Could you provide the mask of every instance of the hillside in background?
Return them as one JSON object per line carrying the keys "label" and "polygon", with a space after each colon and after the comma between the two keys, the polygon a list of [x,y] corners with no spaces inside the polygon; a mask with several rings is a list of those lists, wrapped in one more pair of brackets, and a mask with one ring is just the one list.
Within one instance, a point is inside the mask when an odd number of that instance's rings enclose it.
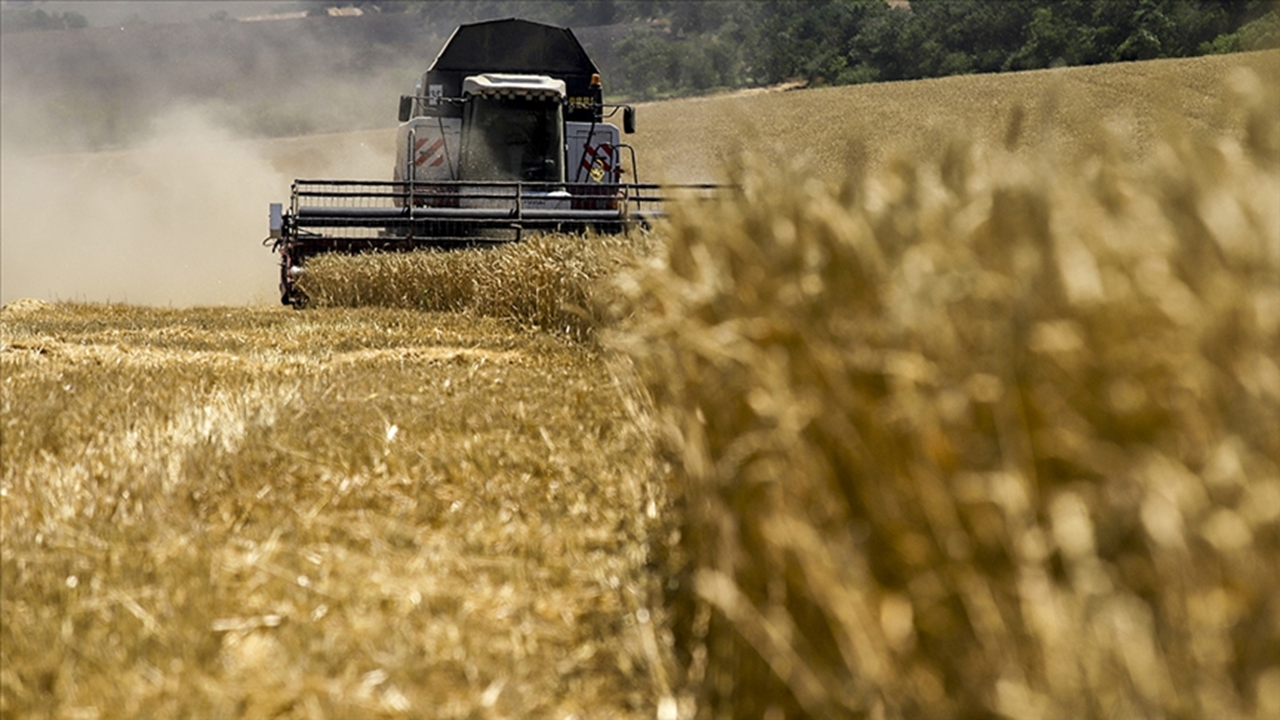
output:
{"label": "hillside in background", "polygon": [[[1125,136],[1126,151],[1145,155],[1171,126],[1206,136],[1227,131],[1238,119],[1223,91],[1233,71],[1243,66],[1280,85],[1280,50],[1252,53],[838,87],[793,89],[783,86],[637,104],[638,131],[626,140],[636,148],[641,181],[697,182],[721,179],[728,164],[744,151],[799,164],[823,179],[839,180],[858,167],[877,168],[897,153],[938,152],[959,135],[991,143],[1001,142],[1011,116],[1025,110],[1022,148],[1034,152],[1050,150],[1074,157],[1099,152],[1107,141],[1108,128]],[[291,177],[317,177],[345,166],[349,177],[389,177],[395,142],[395,129],[383,129],[261,141],[255,144],[274,168]]]}
{"label": "hillside in background", "polygon": [[1100,153],[1107,142],[1108,125],[1122,137],[1126,152],[1145,154],[1173,127],[1208,137],[1225,131],[1239,119],[1222,90],[1237,67],[1250,67],[1272,82],[1280,85],[1280,51],[1263,52],[985,75],[973,75],[900,82],[690,98],[642,105],[638,110],[639,133],[633,138],[646,180],[693,181],[716,175],[739,151],[757,151],[784,163],[796,162],[824,179],[839,181],[860,167],[874,169],[898,154],[938,153],[959,136],[994,145],[1002,141],[1012,115],[1025,111],[1021,148],[1037,153],[1049,152],[1068,158]]}
{"label": "hillside in background", "polygon": [[[158,132],[153,123],[176,108],[198,110],[239,136],[277,137],[393,126],[397,96],[408,93],[458,23],[513,16],[572,27],[602,70],[609,99],[630,101],[696,95],[781,84],[842,85],[1173,57],[1274,47],[1280,42],[1280,15],[1271,0],[1113,0],[1067,5],[1039,0],[888,3],[883,0],[834,0],[773,3],[637,0],[446,2],[334,3],[330,2],[170,3],[3,3],[5,39],[0,48],[0,123],[6,148],[43,152],[115,148],[136,144]],[[38,15],[49,29],[20,32]]]}

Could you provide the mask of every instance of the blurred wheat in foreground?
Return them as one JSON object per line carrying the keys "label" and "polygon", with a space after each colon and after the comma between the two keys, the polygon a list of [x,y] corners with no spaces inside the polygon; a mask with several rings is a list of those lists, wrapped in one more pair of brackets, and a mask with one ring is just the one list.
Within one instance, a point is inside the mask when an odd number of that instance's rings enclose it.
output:
{"label": "blurred wheat in foreground", "polygon": [[1068,167],[1009,151],[1020,142],[1021,115],[1011,120],[1005,148],[974,147],[958,141],[940,158],[905,158],[874,179],[832,188],[744,162],[736,201],[674,217],[663,257],[621,279],[638,319],[611,340],[632,355],[654,398],[680,509],[666,558],[677,659],[702,710],[715,717],[1280,718],[1280,107],[1254,76],[1236,78],[1244,129],[1239,138],[1171,138],[1156,159],[1139,166],[1123,160],[1123,139]]}

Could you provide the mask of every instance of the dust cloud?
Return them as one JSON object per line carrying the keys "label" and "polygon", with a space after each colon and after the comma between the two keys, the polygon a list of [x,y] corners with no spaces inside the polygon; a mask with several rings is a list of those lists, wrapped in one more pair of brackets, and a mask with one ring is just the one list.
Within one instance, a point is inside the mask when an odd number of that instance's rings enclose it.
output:
{"label": "dust cloud", "polygon": [[[151,121],[149,137],[126,150],[53,154],[26,153],[9,132],[0,144],[0,304],[23,298],[57,301],[112,302],[171,306],[264,304],[278,302],[278,259],[261,241],[268,235],[268,203],[287,202],[293,178],[389,179],[394,158],[394,129],[255,140],[239,137],[218,120],[224,113],[208,107],[168,110]],[[10,111],[6,121],[19,117]]]}
{"label": "dust cloud", "polygon": [[267,203],[286,199],[290,181],[250,143],[236,140],[197,111],[184,109],[163,115],[154,121],[155,136],[128,151],[29,156],[0,144],[0,295],[5,303],[21,298],[185,306],[204,304],[253,304],[272,301],[276,288],[276,267],[270,252],[257,242],[267,234]]}
{"label": "dust cloud", "polygon": [[[22,298],[179,306],[278,303],[278,257],[260,242],[268,235],[268,203],[287,202],[294,178],[391,179],[397,94],[411,90],[415,73],[387,61],[384,45],[397,47],[416,33],[390,17],[357,24],[305,20],[264,23],[190,23],[5,35],[0,80],[0,303]],[[399,63],[408,66],[428,62],[408,53]]]}

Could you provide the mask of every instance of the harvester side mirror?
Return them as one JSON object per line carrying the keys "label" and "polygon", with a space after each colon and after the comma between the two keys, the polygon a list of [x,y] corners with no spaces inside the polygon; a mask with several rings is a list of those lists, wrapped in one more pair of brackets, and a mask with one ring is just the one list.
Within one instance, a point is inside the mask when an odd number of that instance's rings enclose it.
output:
{"label": "harvester side mirror", "polygon": [[269,203],[269,238],[276,239],[283,237],[283,210],[282,203]]}
{"label": "harvester side mirror", "polygon": [[398,117],[400,122],[405,122],[409,120],[412,114],[413,105],[415,98],[412,96],[401,96],[400,101]]}
{"label": "harvester side mirror", "polygon": [[625,134],[631,134],[635,132],[635,108],[627,105],[623,110],[623,130]]}

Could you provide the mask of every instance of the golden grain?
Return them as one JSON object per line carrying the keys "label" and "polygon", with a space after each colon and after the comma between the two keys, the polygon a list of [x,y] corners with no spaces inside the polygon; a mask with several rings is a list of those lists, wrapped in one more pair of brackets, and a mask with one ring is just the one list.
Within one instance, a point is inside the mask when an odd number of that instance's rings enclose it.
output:
{"label": "golden grain", "polygon": [[637,232],[625,236],[535,235],[522,242],[492,248],[357,256],[321,256],[308,264],[298,285],[318,307],[399,307],[497,318],[582,340],[590,338],[601,321],[600,282],[634,259],[648,254],[654,240],[647,233]]}
{"label": "golden grain", "polygon": [[1029,151],[1019,141],[969,142],[897,157],[872,176],[830,186],[781,171],[777,162],[749,159],[733,172],[741,192],[733,202],[676,215],[659,262],[622,279],[635,319],[609,341],[634,358],[655,403],[678,510],[666,556],[677,657],[689,688],[708,717],[1185,717],[1252,718],[1270,707],[1280,638],[1271,598],[1279,594],[1280,524],[1248,498],[1274,495],[1280,475],[1280,348],[1279,97],[1244,75],[1233,82],[1256,93],[1243,103],[1243,133],[1172,132],[1151,152],[1060,153],[1052,135]]}

